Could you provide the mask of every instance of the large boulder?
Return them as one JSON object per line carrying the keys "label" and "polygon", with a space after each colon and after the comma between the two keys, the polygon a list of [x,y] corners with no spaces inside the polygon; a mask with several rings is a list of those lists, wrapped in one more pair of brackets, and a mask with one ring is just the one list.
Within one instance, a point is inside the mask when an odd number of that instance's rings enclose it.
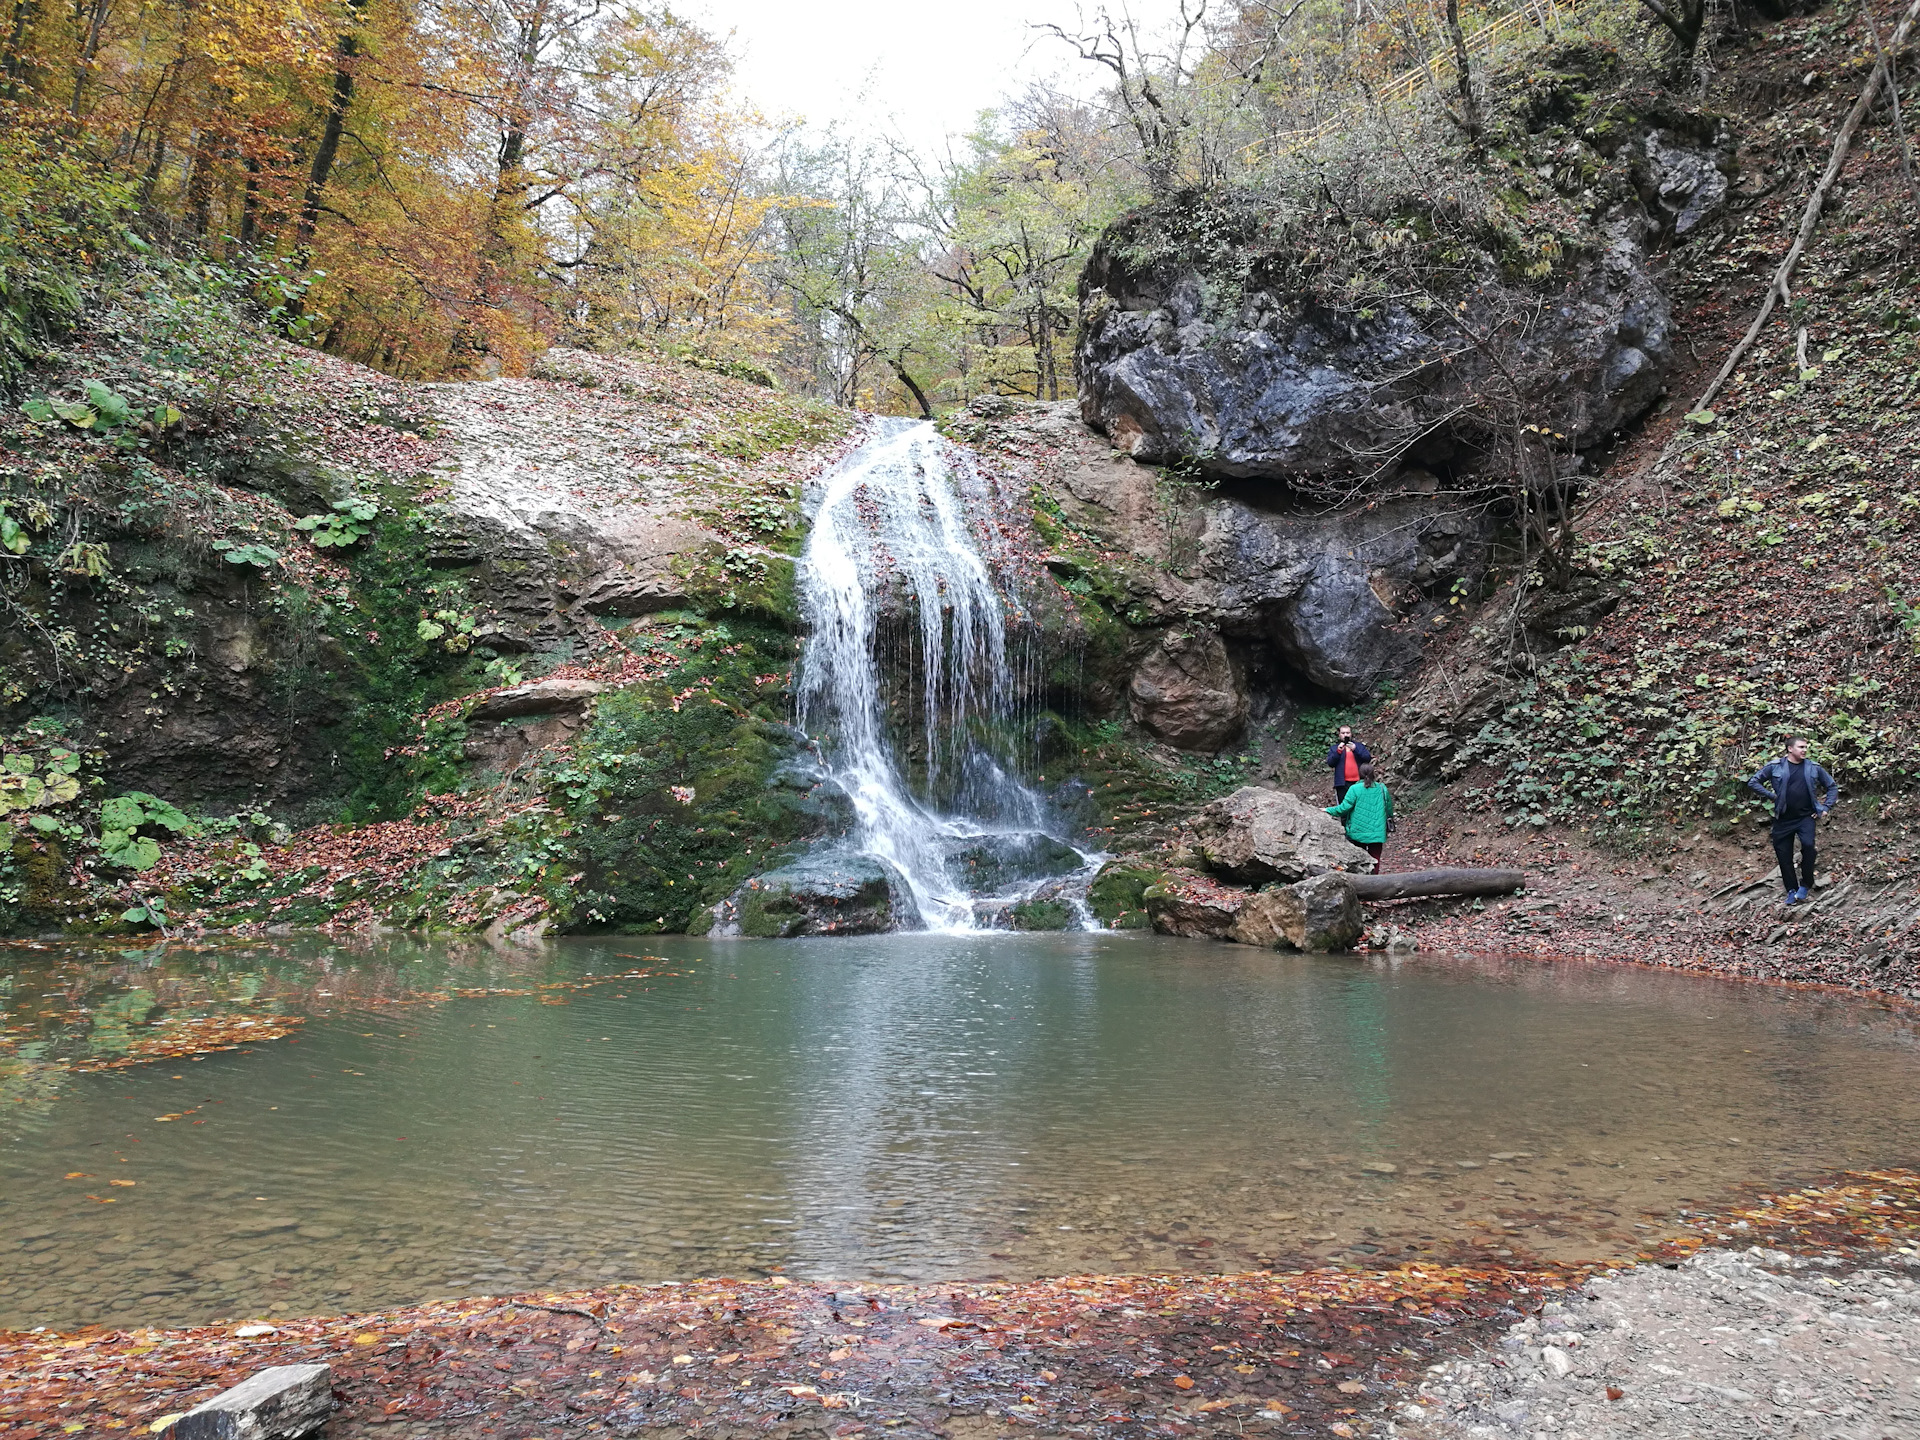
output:
{"label": "large boulder", "polygon": [[1353,883],[1340,873],[1328,872],[1291,885],[1269,886],[1247,899],[1225,937],[1238,943],[1272,948],[1285,947],[1312,953],[1326,953],[1351,949],[1366,929]]}
{"label": "large boulder", "polygon": [[834,853],[805,857],[748,881],[727,900],[716,906],[710,935],[768,938],[868,934],[918,926],[921,918],[902,879],[879,859],[865,854]]}
{"label": "large boulder", "polygon": [[1347,840],[1342,826],[1321,807],[1310,804],[1292,793],[1248,785],[1200,809],[1191,822],[1203,863],[1210,872],[1239,883],[1294,882],[1329,871],[1342,870],[1365,873],[1373,868],[1372,856]]}
{"label": "large boulder", "polygon": [[1302,951],[1316,953],[1349,950],[1364,932],[1364,921],[1353,883],[1342,875],[1329,872],[1274,891],[1274,910],[1281,936],[1288,945]]}
{"label": "large boulder", "polygon": [[1462,334],[1515,334],[1507,312],[1535,301],[1492,278],[1497,268],[1488,256],[1485,279],[1461,288],[1457,325],[1437,325],[1409,299],[1384,296],[1350,308],[1321,294],[1297,265],[1263,262],[1311,243],[1287,232],[1285,214],[1251,196],[1184,196],[1125,215],[1096,242],[1080,284],[1081,327],[1076,355],[1083,419],[1136,458],[1153,464],[1197,459],[1216,475],[1308,482],[1325,489],[1377,472],[1390,456],[1452,463],[1462,450],[1451,425],[1466,397],[1488,392],[1508,374],[1525,376],[1529,420],[1564,435],[1576,449],[1597,444],[1656,402],[1672,358],[1669,303],[1653,280],[1641,241],[1647,221],[1622,219],[1594,238],[1593,247],[1506,355],[1461,340]]}
{"label": "large boulder", "polygon": [[1210,630],[1183,626],[1166,633],[1134,670],[1128,698],[1132,717],[1158,739],[1181,750],[1216,752],[1241,737],[1250,707],[1241,676],[1220,637]]}
{"label": "large boulder", "polygon": [[1279,948],[1285,939],[1281,921],[1281,892],[1286,887],[1268,886],[1248,897],[1235,917],[1224,938],[1236,943],[1264,948]]}

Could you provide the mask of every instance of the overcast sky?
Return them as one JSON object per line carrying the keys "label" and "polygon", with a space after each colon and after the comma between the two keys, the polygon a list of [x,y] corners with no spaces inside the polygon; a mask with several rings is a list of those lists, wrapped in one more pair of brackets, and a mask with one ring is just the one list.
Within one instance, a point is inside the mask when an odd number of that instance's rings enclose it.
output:
{"label": "overcast sky", "polygon": [[[896,133],[920,148],[936,147],[945,136],[971,130],[977,113],[1033,79],[1057,76],[1083,91],[1091,82],[1089,71],[1060,42],[1032,33],[1027,22],[1050,19],[1071,26],[1076,11],[1072,0],[971,0],[940,4],[902,0],[689,0],[682,13],[705,22],[717,35],[733,31],[732,49],[737,58],[735,93],[773,121],[792,114],[820,127],[837,121],[862,130]],[[1153,14],[1172,7],[1161,0],[1145,0],[1135,12]]]}

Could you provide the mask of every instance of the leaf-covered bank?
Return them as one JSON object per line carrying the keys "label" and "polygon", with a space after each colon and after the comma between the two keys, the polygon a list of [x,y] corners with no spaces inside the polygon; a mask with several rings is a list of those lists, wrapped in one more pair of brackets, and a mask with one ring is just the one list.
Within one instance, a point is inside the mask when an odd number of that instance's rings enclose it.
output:
{"label": "leaf-covered bank", "polygon": [[[334,1432],[357,1436],[401,1418],[428,1434],[585,1425],[619,1435],[747,1428],[803,1437],[877,1428],[908,1435],[997,1435],[1070,1428],[1114,1440],[1157,1433],[1240,1434],[1250,1420],[1278,1435],[1387,1435],[1432,1362],[1454,1357],[1563,1299],[1599,1267],[1438,1265],[1201,1276],[1076,1276],[1016,1285],[838,1286],[724,1280],[474,1299],[369,1315],[278,1321],[241,1337],[234,1326],[0,1336],[0,1415],[27,1440],[88,1426],[110,1432],[152,1427],[266,1365],[322,1362],[334,1367]],[[1766,1192],[1685,1217],[1644,1258],[1663,1267],[1733,1239],[1853,1268],[1910,1254],[1920,1208],[1917,1176],[1899,1171],[1843,1175],[1792,1192]]]}

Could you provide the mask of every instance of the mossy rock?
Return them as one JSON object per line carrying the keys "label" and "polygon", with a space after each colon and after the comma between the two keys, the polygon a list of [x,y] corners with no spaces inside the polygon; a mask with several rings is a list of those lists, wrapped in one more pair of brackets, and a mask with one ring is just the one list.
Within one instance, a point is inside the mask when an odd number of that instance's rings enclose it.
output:
{"label": "mossy rock", "polygon": [[1031,899],[1014,905],[1006,912],[1012,927],[1017,930],[1034,932],[1061,931],[1068,929],[1073,919],[1070,907],[1063,901],[1055,899]]}
{"label": "mossy rock", "polygon": [[896,887],[893,872],[872,856],[840,854],[805,858],[749,880],[733,897],[732,906],[741,935],[758,938],[789,938],[826,935],[858,935],[884,932],[918,921],[910,901]]}
{"label": "mossy rock", "polygon": [[794,639],[781,629],[731,620],[723,624],[687,620],[702,631],[685,642],[681,662],[660,679],[604,694],[597,700],[592,723],[576,743],[573,766],[555,778],[572,814],[573,831],[567,842],[575,868],[585,872],[574,908],[574,928],[605,927],[635,933],[679,932],[707,921],[712,906],[732,894],[748,877],[778,865],[795,844],[831,830],[834,816],[780,776],[800,753],[799,736],[785,723],[786,689],[766,677],[784,673],[794,660]]}
{"label": "mossy rock", "polygon": [[1121,861],[1110,861],[1103,867],[1090,886],[1087,897],[1088,906],[1095,917],[1112,929],[1130,929],[1149,928],[1151,923],[1146,907],[1148,892],[1164,884],[1165,876],[1157,869]]}

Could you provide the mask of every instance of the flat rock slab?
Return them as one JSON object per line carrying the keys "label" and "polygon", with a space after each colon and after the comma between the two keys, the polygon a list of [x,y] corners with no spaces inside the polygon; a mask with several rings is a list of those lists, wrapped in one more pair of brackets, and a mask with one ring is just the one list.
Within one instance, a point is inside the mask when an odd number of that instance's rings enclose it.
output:
{"label": "flat rock slab", "polygon": [[173,1440],[290,1440],[316,1430],[325,1423],[331,1410],[332,1370],[327,1364],[303,1364],[269,1367],[181,1416],[166,1432]]}

